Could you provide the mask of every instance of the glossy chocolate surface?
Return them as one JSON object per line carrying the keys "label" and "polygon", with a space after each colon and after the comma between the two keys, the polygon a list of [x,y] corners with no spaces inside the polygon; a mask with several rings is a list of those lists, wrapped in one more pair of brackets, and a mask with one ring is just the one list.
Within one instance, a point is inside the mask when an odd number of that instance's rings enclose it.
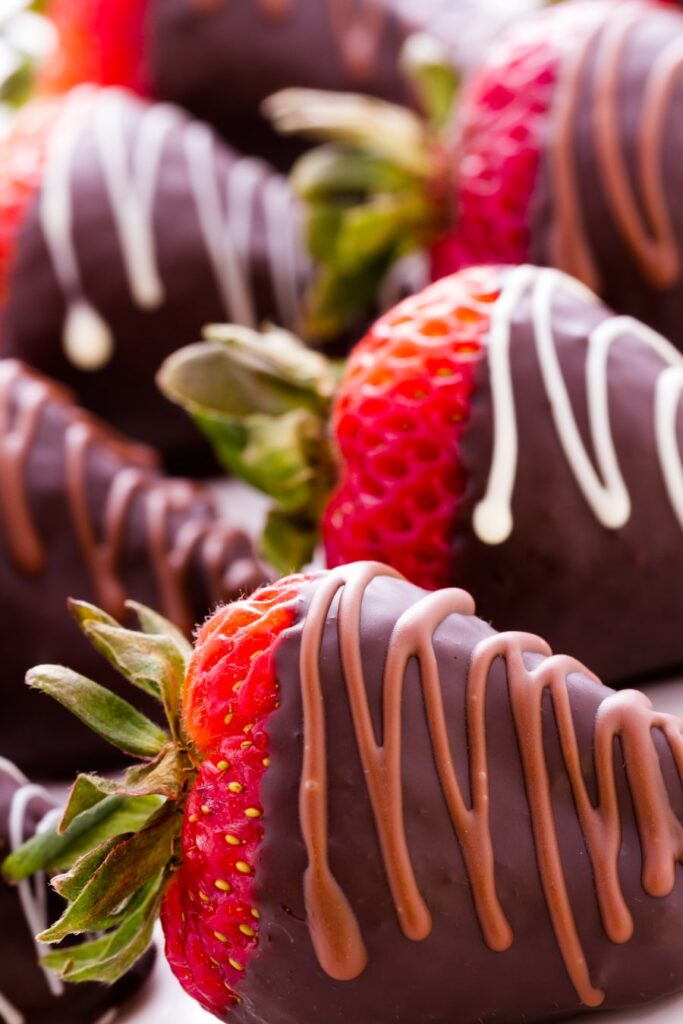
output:
{"label": "glossy chocolate surface", "polygon": [[146,19],[154,95],[176,102],[211,124],[242,150],[263,155],[280,167],[287,166],[299,147],[277,137],[259,114],[260,102],[279,89],[292,86],[362,92],[400,103],[415,102],[398,62],[402,45],[412,32],[425,31],[437,38],[458,68],[470,70],[488,42],[512,16],[504,10],[481,12],[471,0],[332,0],[153,0]]}
{"label": "glossy chocolate surface", "polygon": [[3,489],[0,504],[0,634],[4,655],[3,682],[4,710],[0,726],[0,747],[24,768],[44,777],[68,777],[72,772],[115,764],[120,757],[61,707],[24,686],[25,671],[40,662],[63,663],[96,680],[109,680],[120,693],[125,686],[79,634],[65,607],[69,595],[104,605],[111,614],[125,614],[124,599],[132,598],[159,609],[189,633],[217,601],[234,598],[265,578],[248,536],[218,518],[206,487],[162,476],[152,452],[124,440],[77,407],[61,389],[11,360],[0,361],[0,455],[3,467]]}
{"label": "glossy chocolate surface", "polygon": [[683,264],[680,240],[683,235],[683,194],[679,153],[683,144],[683,15],[674,5],[636,2],[596,5],[596,23],[559,55],[560,68],[539,177],[531,209],[531,261],[567,270],[594,286],[615,310],[637,316],[683,348]]}
{"label": "glossy chocolate surface", "polygon": [[[591,331],[617,328],[607,359],[607,421],[629,505],[624,521],[612,529],[599,519],[580,486],[560,439],[541,370],[533,315],[542,293],[526,288],[510,313],[510,358],[518,450],[511,506],[513,529],[502,543],[485,543],[472,526],[476,509],[486,492],[493,455],[494,409],[490,355],[478,366],[469,422],[458,450],[468,481],[454,537],[454,581],[474,593],[480,615],[499,628],[523,628],[547,638],[555,650],[571,651],[606,679],[621,681],[672,670],[683,664],[683,644],[679,625],[683,617],[683,588],[678,584],[683,570],[683,529],[669,495],[659,452],[655,415],[657,388],[668,365],[643,339],[643,325],[613,319],[611,312],[594,297],[581,295],[567,278],[551,278],[551,332],[570,406],[589,461],[601,479],[594,440],[605,433],[597,424],[593,434],[586,400],[593,373],[588,371]],[[673,443],[683,452],[683,404],[673,418]],[[510,272],[501,271],[501,284],[511,280]],[[547,271],[530,277],[537,285]]]}
{"label": "glossy chocolate surface", "polygon": [[[681,846],[681,721],[652,713],[645,698],[633,693],[614,694],[571,658],[550,659],[544,642],[527,634],[498,634],[472,614],[462,592],[433,594],[359,565],[318,577],[301,588],[297,622],[281,638],[276,654],[282,704],[269,721],[271,764],[261,789],[266,832],[255,883],[261,919],[259,946],[238,989],[242,1002],[230,1012],[237,1024],[301,1024],[352,1019],[362,1024],[480,1021],[512,1024],[558,1020],[588,1007],[613,1008],[639,1005],[681,988],[683,885],[675,866]],[[403,822],[408,861],[427,916],[409,938],[411,898],[393,899],[389,879],[399,863],[389,844],[380,849],[378,806],[391,804],[391,794],[399,778],[398,823]],[[447,802],[444,769],[451,757],[465,818],[472,807],[471,860],[466,859],[467,840]],[[361,741],[363,712],[351,713],[352,661],[358,656],[373,739],[370,749]],[[486,928],[492,901],[479,899],[488,848],[491,852],[494,889],[508,932]],[[401,746],[374,798],[365,758],[375,742],[378,757],[387,756],[398,735]],[[327,914],[321,914],[314,880],[332,876],[339,888]],[[618,941],[613,917],[620,891],[633,934]],[[590,806],[598,802],[605,831],[589,841]],[[573,959],[566,942],[572,920],[581,957]],[[321,937],[327,928],[333,945],[331,962]],[[437,743],[439,714],[445,724],[444,748]],[[330,967],[339,955],[348,968],[334,975]],[[617,852],[605,876],[595,865],[610,863],[609,849]],[[365,959],[347,956],[361,941]],[[437,671],[431,699],[426,673]],[[312,820],[307,816],[310,800],[320,804]],[[546,860],[554,838],[557,860]],[[319,662],[319,682],[307,671]],[[567,905],[557,918],[563,887]],[[434,693],[440,698],[441,712],[434,712]],[[609,742],[611,715],[617,739]],[[360,623],[353,625],[360,594]],[[348,931],[349,911],[358,929]],[[578,793],[586,803],[580,820]],[[311,717],[312,695],[319,708]]]}
{"label": "glossy chocolate surface", "polygon": [[[147,103],[118,90],[78,88],[62,103],[48,147],[41,189],[30,203],[20,228],[6,302],[0,322],[4,355],[19,358],[72,388],[82,404],[134,438],[160,449],[172,471],[200,476],[214,466],[205,443],[187,415],[160,395],[154,378],[164,357],[196,339],[206,323],[228,320],[259,326],[263,319],[294,327],[300,288],[308,270],[299,233],[299,210],[284,180],[255,160],[244,158],[177,109]],[[69,329],[85,307],[90,320],[75,340],[76,359],[67,355]],[[86,350],[94,334],[103,335],[102,354]]]}

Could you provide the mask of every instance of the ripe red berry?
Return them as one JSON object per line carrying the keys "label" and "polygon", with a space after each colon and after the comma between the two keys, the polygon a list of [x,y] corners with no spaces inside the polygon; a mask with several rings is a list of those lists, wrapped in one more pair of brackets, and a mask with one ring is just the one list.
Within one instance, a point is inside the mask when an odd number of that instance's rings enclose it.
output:
{"label": "ripe red berry", "polygon": [[470,399],[489,324],[490,308],[499,295],[498,274],[490,268],[475,268],[435,284],[407,300],[379,319],[351,354],[333,411],[332,427],[342,458],[341,478],[325,513],[324,534],[328,564],[333,566],[360,558],[375,558],[391,564],[419,585],[433,589],[448,585],[456,576],[453,560],[453,536],[465,480],[458,456],[458,442],[469,420]]}

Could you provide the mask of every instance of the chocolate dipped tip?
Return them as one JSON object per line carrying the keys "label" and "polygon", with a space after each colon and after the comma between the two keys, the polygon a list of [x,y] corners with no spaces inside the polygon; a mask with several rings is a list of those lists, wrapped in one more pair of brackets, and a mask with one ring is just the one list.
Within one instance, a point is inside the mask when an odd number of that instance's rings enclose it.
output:
{"label": "chocolate dipped tip", "polygon": [[[120,873],[111,898],[121,898],[124,883],[145,894],[156,870],[167,885],[164,920],[174,969],[186,988],[216,1013],[240,1024],[267,1018],[285,1024],[353,1016],[364,1024],[482,1019],[543,1021],[587,1008],[638,1006],[683,986],[679,944],[683,892],[676,866],[683,855],[683,720],[655,711],[647,698],[633,690],[615,694],[577,660],[556,654],[538,636],[517,632],[497,633],[475,616],[473,599],[463,590],[422,591],[380,563],[359,563],[312,575],[291,577],[221,610],[202,628],[186,674],[186,655],[162,621],[143,611],[147,632],[134,638],[91,609],[81,616],[131,679],[155,681],[171,709],[169,746],[147,730],[160,751],[147,768],[117,785],[84,777],[75,787],[66,820],[72,829],[87,803],[110,800],[112,786],[130,794],[133,778],[161,802],[131,841],[143,857],[135,868],[125,841],[107,848]],[[77,866],[63,891],[73,899],[56,932],[62,938],[99,890]],[[70,696],[53,669],[41,673],[78,712],[92,684],[69,678]],[[173,790],[159,788],[161,761],[179,757]],[[192,951],[199,936],[210,960],[197,959]],[[137,738],[148,728],[126,713]],[[184,805],[182,854],[175,838]],[[453,956],[470,964],[469,971],[453,971]],[[122,721],[112,704],[105,722]],[[109,912],[98,900],[88,911]]]}

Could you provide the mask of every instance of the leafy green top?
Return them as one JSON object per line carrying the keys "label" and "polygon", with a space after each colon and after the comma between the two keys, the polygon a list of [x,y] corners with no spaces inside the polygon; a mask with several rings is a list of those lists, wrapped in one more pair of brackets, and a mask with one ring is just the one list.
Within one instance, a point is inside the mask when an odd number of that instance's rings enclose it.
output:
{"label": "leafy green top", "polygon": [[457,74],[449,64],[444,48],[430,36],[419,34],[409,38],[402,55],[402,65],[425,112],[423,117],[405,108],[363,95],[334,93],[296,88],[286,88],[265,101],[264,111],[279,132],[310,137],[324,144],[304,155],[294,167],[291,177],[293,188],[306,205],[308,244],[318,269],[308,298],[304,324],[306,333],[321,342],[353,326],[359,315],[372,309],[380,283],[393,263],[412,250],[423,248],[442,236],[452,219],[453,185],[450,181],[446,145],[459,85]]}
{"label": "leafy green top", "polygon": [[305,347],[302,342],[284,330],[268,327],[262,334],[238,325],[212,325],[205,330],[205,341],[183,348],[166,360],[157,378],[163,394],[186,410],[209,439],[221,464],[275,500],[262,540],[264,555],[282,573],[299,569],[312,559],[322,513],[337,477],[336,457],[327,426],[342,366]]}
{"label": "leafy green top", "polygon": [[38,871],[59,872],[51,882],[68,903],[62,917],[37,938],[51,943],[86,934],[86,940],[49,951],[42,961],[68,982],[115,981],[130,968],[149,946],[167,883],[179,864],[178,848],[184,802],[196,771],[198,760],[183,730],[180,711],[182,689],[191,646],[173,625],[151,609],[131,601],[142,631],[125,629],[103,611],[87,603],[72,601],[69,607],[84,635],[130,683],[156,698],[163,706],[169,728],[163,729],[122,698],[93,681],[61,666],[42,665],[28,672],[27,684],[56,698],[101,737],[139,761],[115,780],[87,774],[77,776],[58,827],[33,837],[6,859],[1,869],[6,880],[17,883]]}

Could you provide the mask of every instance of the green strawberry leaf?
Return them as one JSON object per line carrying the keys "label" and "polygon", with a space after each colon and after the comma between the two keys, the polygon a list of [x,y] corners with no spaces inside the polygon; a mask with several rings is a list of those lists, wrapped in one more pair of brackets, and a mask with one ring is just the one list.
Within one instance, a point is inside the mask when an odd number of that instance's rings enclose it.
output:
{"label": "green strawberry leaf", "polygon": [[278,131],[284,134],[297,134],[323,141],[335,142],[363,153],[371,153],[412,177],[428,178],[431,170],[428,157],[429,139],[425,125],[419,116],[406,108],[366,95],[297,88],[286,88],[268,98],[263,105],[264,112]]}
{"label": "green strawberry leaf", "polygon": [[155,921],[158,915],[165,886],[165,878],[152,879],[145,888],[143,896],[136,908],[126,915],[116,929],[102,936],[78,945],[51,951],[42,958],[43,965],[56,972],[67,982],[84,982],[93,981],[112,983],[125,974],[144,953],[151,943]]}
{"label": "green strawberry leaf", "polygon": [[51,881],[52,888],[67,901],[75,900],[91,879],[94,873],[98,869],[120,840],[120,836],[113,836],[104,841],[79,859],[66,873],[54,876]]}
{"label": "green strawberry leaf", "polygon": [[361,152],[336,145],[322,145],[308,152],[297,163],[292,173],[292,185],[297,194],[308,203],[314,203],[334,198],[341,200],[364,196],[368,194],[402,192],[413,183],[413,177],[391,162],[372,153]]}
{"label": "green strawberry leaf", "polygon": [[381,287],[393,264],[408,253],[428,247],[453,228],[456,184],[452,179],[452,141],[447,134],[458,91],[458,78],[437,41],[419,35],[407,44],[403,64],[428,115],[424,118],[403,108],[370,97],[288,88],[267,99],[264,109],[276,129],[286,134],[303,134],[323,144],[305,154],[293,168],[290,178],[293,189],[305,204],[308,244],[316,269],[306,300],[305,333],[320,343],[352,330],[377,308]]}
{"label": "green strawberry leaf", "polygon": [[[28,685],[52,696],[73,713],[99,736],[123,751],[133,756],[145,759],[156,757],[169,740],[167,733],[127,702],[102,686],[71,670],[61,666],[43,665],[30,670],[26,678]],[[102,625],[101,629],[110,628]]]}
{"label": "green strawberry leaf", "polygon": [[118,921],[122,905],[136,893],[152,878],[159,875],[174,858],[174,850],[179,828],[179,811],[171,803],[162,807],[149,825],[141,831],[121,838],[101,863],[58,921],[38,936],[41,942],[59,942],[71,934],[96,931],[111,926],[112,918]]}
{"label": "green strawberry leaf", "polygon": [[318,523],[305,515],[298,516],[276,507],[270,510],[262,539],[262,544],[264,555],[270,564],[283,574],[288,574],[312,562],[318,538]]}
{"label": "green strawberry leaf", "polygon": [[433,131],[437,133],[443,132],[448,126],[453,117],[460,89],[460,76],[454,66],[450,63],[446,46],[434,36],[422,33],[416,33],[408,38],[403,48],[400,61],[402,70],[411,83]]}
{"label": "green strawberry leaf", "polygon": [[[135,612],[143,632],[150,635],[163,635],[174,641],[178,649],[183,655],[186,661],[190,658],[192,651],[192,646],[183,633],[169,620],[154,610],[134,600],[126,600],[126,607]],[[118,625],[114,620],[113,625]]]}
{"label": "green strawberry leaf", "polygon": [[[210,441],[219,460],[230,471],[275,500],[277,504],[272,526],[265,532],[264,549],[267,558],[275,557],[289,568],[301,567],[301,558],[315,546],[316,536],[313,524],[317,523],[336,480],[336,459],[328,437],[327,421],[338,382],[339,366],[307,348],[287,332],[269,329],[264,334],[231,325],[213,325],[204,332],[209,341],[182,349],[169,358],[161,368],[158,380],[165,395],[186,409]],[[289,536],[284,537],[285,519]],[[283,525],[275,525],[279,515]],[[279,555],[283,542],[287,548]]]}
{"label": "green strawberry leaf", "polygon": [[59,832],[64,833],[76,818],[96,805],[108,796],[114,795],[113,783],[109,779],[104,779],[92,774],[88,775],[79,774],[71,788],[65,809],[59,824]]}
{"label": "green strawberry leaf", "polygon": [[167,634],[150,634],[90,621],[82,625],[83,632],[93,645],[127,680],[147,693],[161,696],[173,737],[178,740],[180,731],[180,702],[187,664],[187,644],[179,646],[174,637]]}
{"label": "green strawberry leaf", "polygon": [[33,836],[2,863],[2,875],[9,883],[17,883],[40,871],[65,870],[71,868],[82,855],[110,837],[142,829],[161,806],[162,800],[156,796],[129,798],[117,795],[106,798],[77,816],[61,834],[56,828]]}

